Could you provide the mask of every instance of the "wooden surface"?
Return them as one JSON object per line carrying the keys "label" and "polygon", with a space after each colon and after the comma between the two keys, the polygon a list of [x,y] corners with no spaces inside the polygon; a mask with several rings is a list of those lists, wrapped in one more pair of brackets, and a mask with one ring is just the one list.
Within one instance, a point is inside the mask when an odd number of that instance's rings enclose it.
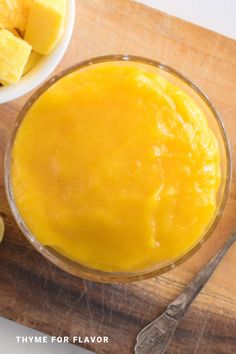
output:
{"label": "wooden surface", "polygon": [[[1,202],[1,212],[6,222],[6,233],[4,241],[0,248],[0,315],[53,335],[104,335],[110,338],[109,344],[87,346],[98,353],[116,354],[120,351],[124,354],[131,353],[138,331],[162,312],[168,303],[174,298],[197,271],[213,254],[236,224],[236,182],[234,174],[229,202],[223,218],[214,235],[193,258],[174,270],[154,279],[126,285],[102,285],[78,279],[67,274],[50,264],[39,254],[35,252],[15,225],[6,201],[3,184],[3,169],[1,168],[0,194]],[[236,42],[217,34],[127,0],[77,0],[77,19],[73,39],[67,53],[57,71],[83,59],[95,56],[116,53],[127,53],[145,56],[156,59],[172,66],[191,79],[208,94],[222,116],[231,141],[234,162],[236,149]],[[168,352],[170,354],[188,354],[197,353],[209,354],[236,353],[236,244],[227,254],[216,273],[189,310],[186,317],[179,326]],[[2,167],[4,150],[17,115],[27,97],[0,107],[0,154]]]}

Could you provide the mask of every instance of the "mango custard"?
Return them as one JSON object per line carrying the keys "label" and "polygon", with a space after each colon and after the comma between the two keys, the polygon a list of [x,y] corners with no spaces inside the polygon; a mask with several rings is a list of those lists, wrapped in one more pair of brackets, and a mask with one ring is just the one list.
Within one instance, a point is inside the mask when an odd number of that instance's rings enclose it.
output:
{"label": "mango custard", "polygon": [[106,271],[128,271],[146,268],[158,263],[176,259],[185,253],[198,242],[216,214],[216,200],[221,178],[219,146],[204,114],[190,96],[156,73],[135,63],[107,62],[86,67],[68,75],[58,81],[38,98],[24,118],[18,130],[13,147],[11,171],[13,191],[17,207],[27,227],[43,245],[51,247],[73,260],[89,267]]}

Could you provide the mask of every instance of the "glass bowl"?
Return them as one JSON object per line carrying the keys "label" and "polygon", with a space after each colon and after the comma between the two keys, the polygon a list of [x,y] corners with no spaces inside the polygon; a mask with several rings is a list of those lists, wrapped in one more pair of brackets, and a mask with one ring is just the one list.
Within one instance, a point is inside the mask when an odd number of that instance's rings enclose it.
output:
{"label": "glass bowl", "polygon": [[[46,258],[51,262],[65,271],[79,277],[95,281],[112,283],[113,282],[127,282],[139,280],[156,276],[169,270],[175,267],[193,255],[199,248],[212,234],[221,216],[228,196],[231,173],[231,157],[229,144],[223,123],[214,107],[205,94],[201,91],[190,81],[173,69],[156,61],[142,57],[118,55],[107,56],[99,57],[84,61],[69,68],[56,75],[46,82],[42,87],[37,90],[27,102],[19,114],[18,118],[6,151],[5,160],[5,186],[8,200],[15,219],[23,233],[33,246],[37,250]],[[27,227],[17,208],[12,187],[11,178],[11,169],[12,149],[17,131],[25,115],[36,100],[52,85],[66,75],[90,65],[98,65],[105,62],[111,62],[113,61],[120,62],[121,66],[126,61],[155,72],[161,75],[190,95],[194,99],[205,114],[208,120],[209,124],[217,139],[219,144],[221,155],[221,162],[222,178],[217,198],[217,208],[214,216],[202,235],[196,244],[184,254],[175,259],[156,264],[146,269],[129,272],[107,272],[87,267],[64,256],[53,249],[43,245],[36,238]]]}

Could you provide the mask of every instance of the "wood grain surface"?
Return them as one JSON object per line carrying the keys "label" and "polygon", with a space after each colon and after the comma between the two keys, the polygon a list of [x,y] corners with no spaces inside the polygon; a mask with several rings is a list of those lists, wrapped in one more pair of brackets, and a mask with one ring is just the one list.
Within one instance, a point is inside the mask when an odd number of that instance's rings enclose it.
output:
{"label": "wood grain surface", "polygon": [[[125,285],[104,285],[82,280],[69,275],[53,266],[32,248],[16,226],[6,200],[3,183],[3,153],[18,113],[28,96],[13,102],[0,106],[0,144],[1,172],[0,189],[1,215],[5,218],[6,228],[5,239],[0,248],[0,315],[52,335],[86,336],[99,335],[109,336],[109,344],[91,344],[86,346],[97,353],[114,354],[121,352],[125,354],[131,353],[138,331],[162,312],[169,303],[223,242],[236,225],[236,182],[234,173],[230,197],[223,217],[212,238],[189,260],[174,270],[154,279]],[[156,59],[175,68],[192,80],[207,93],[223,118],[231,143],[234,163],[236,158],[236,42],[220,35],[149,8],[129,0],[77,0],[77,13],[74,34],[69,49],[57,71],[81,60],[100,55],[119,53],[140,55]],[[168,350],[168,354],[207,354],[236,353],[236,246],[234,246],[225,257],[214,276],[203,290],[189,310],[186,317],[181,323]]]}

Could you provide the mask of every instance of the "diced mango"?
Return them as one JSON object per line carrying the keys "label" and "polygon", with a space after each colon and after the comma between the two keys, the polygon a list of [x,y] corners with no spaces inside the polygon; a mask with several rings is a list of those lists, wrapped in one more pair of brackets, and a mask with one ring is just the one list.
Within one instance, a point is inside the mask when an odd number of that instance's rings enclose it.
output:
{"label": "diced mango", "polygon": [[60,38],[62,34],[64,28],[64,24],[66,8],[66,0],[54,0],[50,1],[46,0],[34,0],[31,6],[25,35],[25,40],[32,45],[33,49],[37,52],[44,55],[48,55],[53,49]]}
{"label": "diced mango", "polygon": [[26,24],[28,20],[29,11],[33,0],[0,0],[0,28],[5,28],[9,29],[18,28],[24,32],[26,28]]}
{"label": "diced mango", "polygon": [[[10,29],[9,31],[15,36],[19,38],[21,38],[21,37],[17,30],[15,29]],[[0,84],[4,86],[8,86],[9,84],[10,83],[4,80],[0,80]]]}
{"label": "diced mango", "polygon": [[15,27],[20,29],[20,30],[24,32],[26,29],[27,24],[30,10],[33,0],[18,0],[18,6],[16,14],[16,18],[17,24]]}
{"label": "diced mango", "polygon": [[[43,56],[39,54],[33,51],[32,51],[29,57],[28,61],[25,66],[23,74],[24,75],[28,73],[30,71],[35,67],[42,57]],[[0,80],[0,84],[2,84],[4,86],[8,86],[9,84],[9,82],[2,80]]]}
{"label": "diced mango", "polygon": [[4,0],[0,0],[0,28],[14,28],[14,22],[13,13],[15,9],[15,1],[9,0],[10,1]]}
{"label": "diced mango", "polygon": [[43,56],[34,51],[32,51],[29,58],[24,70],[24,73],[22,74],[26,74],[27,73],[35,67],[42,57]]}
{"label": "diced mango", "polygon": [[21,39],[13,35],[10,31],[6,30],[0,30],[0,79],[9,83],[17,83],[20,79],[23,73],[26,64],[30,55],[32,47],[28,43]]}

